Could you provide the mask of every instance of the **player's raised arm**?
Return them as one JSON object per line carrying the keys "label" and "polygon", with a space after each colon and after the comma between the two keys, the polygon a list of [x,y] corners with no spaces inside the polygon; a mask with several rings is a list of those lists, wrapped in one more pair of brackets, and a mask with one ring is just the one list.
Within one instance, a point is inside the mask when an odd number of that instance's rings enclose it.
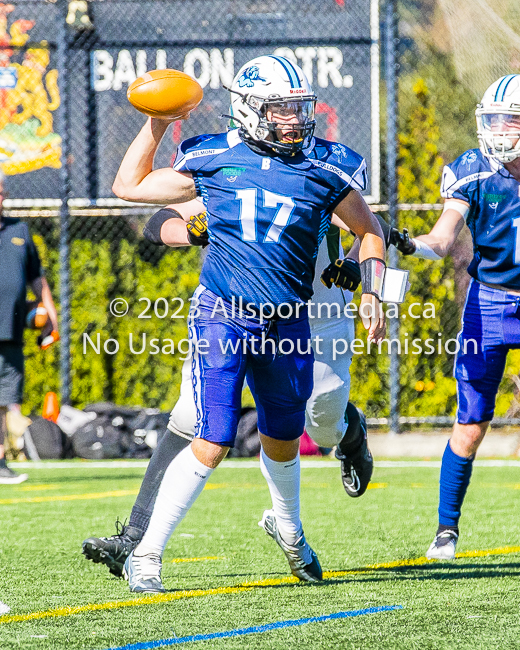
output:
{"label": "player's raised arm", "polygon": [[177,172],[170,168],[165,168],[153,170],[153,159],[162,138],[171,120],[149,118],[126,152],[115,179],[112,189],[116,196],[128,201],[162,204],[179,203],[189,201],[196,198],[195,186],[191,174]]}
{"label": "player's raised arm", "polygon": [[390,235],[390,242],[403,254],[434,260],[439,260],[447,255],[455,242],[464,225],[466,216],[469,211],[469,204],[459,199],[449,199],[445,201],[443,212],[429,234],[423,235],[413,238],[409,237],[407,229],[403,229],[402,233],[392,227]]}
{"label": "player's raised arm", "polygon": [[358,236],[360,242],[359,255],[363,293],[360,306],[360,312],[365,328],[369,330],[369,339],[378,342],[384,335],[385,327],[384,314],[380,306],[380,294],[382,287],[385,264],[385,245],[382,230],[376,218],[372,213],[362,197],[357,191],[353,190],[337,205],[334,211],[338,218]]}

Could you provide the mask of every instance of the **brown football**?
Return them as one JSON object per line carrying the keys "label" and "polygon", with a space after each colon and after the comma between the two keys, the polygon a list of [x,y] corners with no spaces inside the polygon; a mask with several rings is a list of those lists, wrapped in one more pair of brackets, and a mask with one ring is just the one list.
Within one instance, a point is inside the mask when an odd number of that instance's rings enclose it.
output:
{"label": "brown football", "polygon": [[149,116],[157,118],[179,118],[196,108],[203,98],[203,89],[197,81],[183,72],[172,69],[151,70],[134,81],[127,90],[127,97],[130,103],[139,111]]}
{"label": "brown football", "polygon": [[43,329],[47,323],[48,319],[48,313],[42,302],[34,301],[28,301],[26,304],[26,327],[30,329]]}

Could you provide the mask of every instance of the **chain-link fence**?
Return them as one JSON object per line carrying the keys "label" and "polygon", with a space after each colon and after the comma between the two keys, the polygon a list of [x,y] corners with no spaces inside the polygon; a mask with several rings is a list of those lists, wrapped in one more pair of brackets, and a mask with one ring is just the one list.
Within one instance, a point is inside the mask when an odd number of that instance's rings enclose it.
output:
{"label": "chain-link fence", "polygon": [[[10,197],[4,205],[8,213],[30,221],[61,316],[61,363],[56,348],[42,354],[27,333],[26,411],[38,410],[46,390],[59,390],[63,400],[78,405],[105,400],[169,409],[178,393],[188,299],[197,284],[200,262],[197,249],[164,250],[152,247],[142,237],[142,225],[155,208],[125,204],[112,195],[111,186],[124,153],[146,119],[125,99],[128,86],[148,69],[177,68],[195,77],[204,88],[204,100],[188,121],[172,124],[154,160],[157,166],[169,166],[180,141],[196,134],[225,130],[229,103],[228,86],[241,65],[256,55],[270,53],[281,54],[302,66],[318,95],[317,116],[319,136],[345,143],[365,156],[370,172],[366,199],[389,220],[394,214],[400,227],[408,226],[413,235],[429,230],[440,213],[438,184],[442,165],[475,143],[472,113],[476,97],[469,96],[448,42],[438,44],[435,30],[448,3],[423,3],[429,11],[418,11],[418,3],[404,2],[400,7],[400,43],[383,29],[389,20],[376,0],[260,0],[152,0],[144,2],[122,0],[20,1],[0,6],[0,160]],[[470,243],[464,239],[451,258],[437,265],[419,260],[399,260],[410,271],[411,293],[393,326],[404,349],[393,351],[394,415],[403,419],[453,417],[456,400],[452,374],[453,354],[437,347],[440,333],[444,343],[458,332],[467,276],[465,269]],[[354,358],[352,398],[374,419],[390,416],[390,356],[384,352]],[[397,161],[395,199],[403,208],[392,214],[389,152],[394,144],[389,114],[380,110],[380,90],[388,79],[388,60],[394,55],[398,61],[400,78]],[[514,414],[514,379],[506,379],[500,396],[498,415]],[[434,318],[402,318],[412,302],[434,303]],[[405,341],[434,339],[435,354],[404,352]],[[129,313],[122,319],[112,307],[118,297],[127,301]],[[380,32],[387,35],[384,55],[380,61]],[[514,356],[505,375],[518,374]],[[451,109],[455,97],[459,129]],[[115,349],[124,340],[127,349]]]}

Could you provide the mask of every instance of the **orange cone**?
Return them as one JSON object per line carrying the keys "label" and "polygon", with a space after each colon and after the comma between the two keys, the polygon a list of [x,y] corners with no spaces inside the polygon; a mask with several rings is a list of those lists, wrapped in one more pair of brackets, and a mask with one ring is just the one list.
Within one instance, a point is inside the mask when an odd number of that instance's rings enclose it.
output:
{"label": "orange cone", "polygon": [[43,406],[42,417],[45,419],[52,421],[56,423],[60,411],[59,406],[57,394],[53,392],[49,392],[45,394]]}

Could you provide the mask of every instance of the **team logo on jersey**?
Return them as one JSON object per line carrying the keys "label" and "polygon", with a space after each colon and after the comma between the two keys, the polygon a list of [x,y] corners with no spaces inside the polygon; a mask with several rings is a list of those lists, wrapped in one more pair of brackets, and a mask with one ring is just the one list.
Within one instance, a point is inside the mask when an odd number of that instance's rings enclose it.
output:
{"label": "team logo on jersey", "polygon": [[10,242],[17,246],[23,246],[25,242],[26,241],[22,238],[17,237],[13,237]]}
{"label": "team logo on jersey", "polygon": [[485,193],[484,196],[484,200],[488,202],[489,202],[490,207],[494,209],[503,201],[507,198],[507,195],[503,194],[497,194]]}
{"label": "team logo on jersey", "polygon": [[227,180],[232,183],[236,181],[239,176],[247,170],[245,168],[233,167],[228,167],[222,169],[223,174],[226,179]]}
{"label": "team logo on jersey", "polygon": [[341,161],[341,158],[344,157],[346,158],[348,154],[347,153],[346,148],[341,144],[333,144],[332,147],[332,151],[335,156]]}
{"label": "team logo on jersey", "polygon": [[254,81],[261,81],[265,83],[266,79],[260,76],[258,66],[254,65],[247,68],[243,71],[238,80],[239,87],[246,87],[250,88],[254,86]]}
{"label": "team logo on jersey", "polygon": [[463,157],[461,163],[470,166],[477,160],[477,154],[473,151],[469,151],[471,152],[466,152]]}

